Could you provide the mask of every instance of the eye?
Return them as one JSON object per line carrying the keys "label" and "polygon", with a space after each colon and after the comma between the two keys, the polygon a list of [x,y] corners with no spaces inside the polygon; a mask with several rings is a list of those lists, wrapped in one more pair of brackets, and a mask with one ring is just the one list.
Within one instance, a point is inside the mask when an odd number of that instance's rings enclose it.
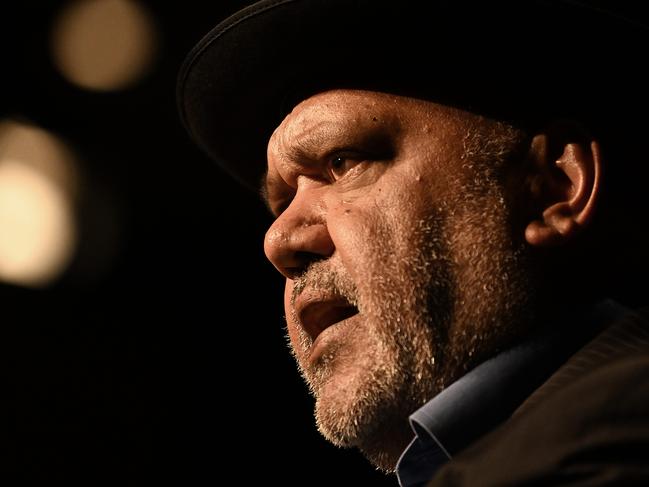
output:
{"label": "eye", "polygon": [[359,153],[337,153],[330,158],[328,164],[328,171],[333,181],[337,181],[346,175],[346,173],[368,158],[364,155]]}

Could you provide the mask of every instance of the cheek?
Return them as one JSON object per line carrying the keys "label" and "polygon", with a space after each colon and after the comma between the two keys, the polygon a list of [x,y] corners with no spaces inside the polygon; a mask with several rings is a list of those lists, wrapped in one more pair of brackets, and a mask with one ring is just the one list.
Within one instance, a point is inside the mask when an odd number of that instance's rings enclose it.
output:
{"label": "cheek", "polygon": [[386,249],[391,247],[397,229],[392,225],[393,216],[403,215],[404,210],[403,203],[398,203],[395,198],[390,197],[389,191],[385,190],[380,191],[376,190],[364,197],[350,202],[341,202],[335,206],[329,208],[327,219],[327,227],[335,248],[334,262],[340,264],[359,289],[368,281],[368,273],[377,269],[378,261],[382,259],[385,254]]}
{"label": "cheek", "polygon": [[375,226],[376,216],[373,211],[360,201],[356,201],[352,203],[343,203],[329,210],[327,220],[327,227],[335,249],[334,261],[342,265],[345,271],[358,286],[359,272],[366,262],[369,246],[375,241]]}
{"label": "cheek", "polygon": [[334,194],[327,200],[327,228],[335,247],[336,257],[357,285],[361,285],[370,269],[376,270],[382,267],[380,261],[390,257],[396,249],[396,245],[409,239],[412,228],[429,214],[434,203],[431,197],[435,185],[421,172],[412,167],[402,166],[385,173],[381,179],[371,187],[365,187],[363,194]]}

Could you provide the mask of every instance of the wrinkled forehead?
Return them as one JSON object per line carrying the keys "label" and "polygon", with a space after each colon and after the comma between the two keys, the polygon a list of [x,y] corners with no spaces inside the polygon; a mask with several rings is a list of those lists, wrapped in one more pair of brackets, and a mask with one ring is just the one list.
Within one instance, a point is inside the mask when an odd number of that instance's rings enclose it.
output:
{"label": "wrinkled forehead", "polygon": [[310,138],[315,143],[319,142],[325,143],[324,136],[338,136],[372,122],[380,126],[395,125],[403,108],[404,101],[390,95],[376,92],[356,90],[331,90],[317,93],[297,103],[278,125],[269,140],[269,148],[276,148],[281,145],[297,144],[302,145],[301,141]]}
{"label": "wrinkled forehead", "polygon": [[302,140],[310,139],[314,142],[325,142],[324,137],[336,137],[350,132],[368,129],[383,131],[398,131],[407,123],[429,122],[443,123],[452,117],[468,116],[469,113],[452,107],[426,100],[384,92],[355,89],[333,89],[315,93],[297,101],[275,129],[269,140],[269,150],[292,144],[300,145]]}

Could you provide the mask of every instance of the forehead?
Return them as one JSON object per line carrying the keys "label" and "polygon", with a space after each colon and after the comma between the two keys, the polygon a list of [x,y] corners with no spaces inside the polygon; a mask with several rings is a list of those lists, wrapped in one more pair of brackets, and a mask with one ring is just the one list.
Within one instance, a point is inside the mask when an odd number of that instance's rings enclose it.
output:
{"label": "forehead", "polygon": [[297,104],[276,129],[270,141],[279,136],[287,135],[293,137],[301,133],[301,129],[307,126],[338,125],[341,130],[354,128],[366,122],[381,122],[381,124],[403,122],[427,115],[441,114],[447,107],[431,102],[382,92],[359,90],[331,90],[315,94]]}
{"label": "forehead", "polygon": [[317,154],[319,148],[329,147],[354,142],[354,137],[365,137],[398,136],[403,129],[430,129],[439,128],[461,112],[449,107],[424,100],[375,91],[353,90],[331,90],[313,95],[296,105],[275,130],[268,143],[268,154],[269,170],[279,161],[289,161],[305,154]]}

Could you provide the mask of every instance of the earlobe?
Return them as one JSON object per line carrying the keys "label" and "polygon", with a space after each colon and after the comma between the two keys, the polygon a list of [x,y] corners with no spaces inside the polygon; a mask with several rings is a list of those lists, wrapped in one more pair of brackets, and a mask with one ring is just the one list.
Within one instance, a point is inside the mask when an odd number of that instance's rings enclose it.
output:
{"label": "earlobe", "polygon": [[536,215],[525,228],[525,239],[531,245],[540,247],[561,245],[575,238],[592,220],[600,191],[602,164],[599,144],[583,133],[563,122],[559,130],[555,129],[534,138],[530,156],[533,160],[534,176],[529,180],[533,181],[530,192],[535,201]]}

